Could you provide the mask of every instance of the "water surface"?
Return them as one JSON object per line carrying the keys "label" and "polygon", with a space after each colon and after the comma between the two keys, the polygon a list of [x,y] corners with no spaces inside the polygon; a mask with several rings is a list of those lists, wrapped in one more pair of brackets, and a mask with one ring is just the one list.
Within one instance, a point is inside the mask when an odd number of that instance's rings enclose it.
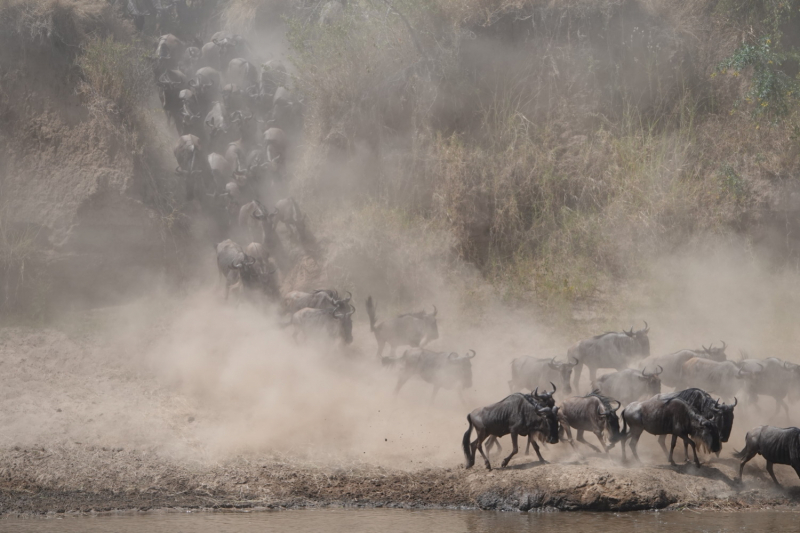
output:
{"label": "water surface", "polygon": [[331,533],[392,532],[405,533],[519,533],[529,531],[539,533],[637,533],[706,532],[713,533],[755,531],[767,533],[799,529],[800,512],[782,511],[757,511],[732,513],[684,511],[616,513],[512,513],[432,510],[420,511],[380,509],[323,509],[237,513],[152,513],[110,516],[12,519],[0,520],[0,530],[27,533],[59,532],[64,533],[252,533],[287,531],[294,533],[326,532]]}

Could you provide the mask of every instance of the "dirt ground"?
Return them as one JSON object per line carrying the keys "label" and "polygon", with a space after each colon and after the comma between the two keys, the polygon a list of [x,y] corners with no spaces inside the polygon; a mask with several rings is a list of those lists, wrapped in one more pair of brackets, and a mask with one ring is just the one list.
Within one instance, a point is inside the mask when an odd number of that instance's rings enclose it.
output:
{"label": "dirt ground", "polygon": [[[298,362],[306,353],[296,348],[281,350],[281,337],[250,339],[240,347],[231,340],[245,336],[239,330],[224,338],[224,354],[213,343],[222,334],[211,325],[224,324],[228,329],[249,315],[233,309],[209,314],[200,302],[193,305],[164,305],[159,312],[143,313],[141,308],[95,311],[48,328],[9,326],[0,329],[0,512],[5,515],[171,508],[275,508],[328,506],[374,506],[468,508],[526,511],[543,508],[616,511],[691,506],[726,510],[797,504],[800,482],[789,467],[775,467],[786,489],[774,489],[758,457],[746,467],[744,485],[734,484],[737,463],[729,455],[750,424],[745,410],[722,454],[698,469],[690,465],[668,466],[653,437],[643,436],[640,449],[643,464],[621,464],[618,446],[608,458],[581,447],[573,452],[566,443],[542,448],[551,464],[541,465],[521,451],[508,469],[485,471],[480,460],[474,469],[465,470],[460,445],[467,409],[444,392],[432,407],[423,384],[412,384],[395,399],[390,393],[394,378],[383,369],[353,377],[353,368],[367,364],[356,356],[355,366],[309,367]],[[500,393],[502,369],[495,377],[478,365],[476,387],[495,391],[469,401],[479,404]],[[253,342],[275,345],[275,359],[263,351],[252,357]],[[288,354],[295,359],[291,366],[278,365]],[[165,319],[190,306],[183,318]],[[190,342],[189,330],[206,334]],[[370,344],[352,350],[371,351]],[[310,403],[300,403],[314,391]]]}

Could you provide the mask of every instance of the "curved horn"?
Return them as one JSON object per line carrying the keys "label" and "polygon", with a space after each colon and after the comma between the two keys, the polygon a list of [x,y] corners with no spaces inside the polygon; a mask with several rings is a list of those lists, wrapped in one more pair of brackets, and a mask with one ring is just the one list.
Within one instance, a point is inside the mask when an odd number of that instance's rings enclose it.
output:
{"label": "curved horn", "polygon": [[722,341],[720,342],[722,342],[722,346],[721,350],[724,351],[726,349],[727,345],[724,340]]}
{"label": "curved horn", "polygon": [[553,389],[553,391],[549,394],[554,395],[557,389],[555,384],[551,381],[550,384],[552,385]]}
{"label": "curved horn", "polygon": [[348,291],[346,291],[348,296],[342,301],[345,303],[349,302],[350,301],[352,296],[350,292]]}
{"label": "curved horn", "polygon": [[[702,347],[704,352],[709,353],[710,353],[710,347],[706,347],[706,346],[701,344],[701,348]],[[713,343],[711,346],[713,347]]]}
{"label": "curved horn", "polygon": [[349,304],[350,309],[350,313],[349,311],[348,316],[354,314],[356,312],[356,308],[352,305]]}
{"label": "curved horn", "polygon": [[734,407],[738,404],[738,400],[735,396],[734,399],[734,403],[732,407]]}
{"label": "curved horn", "polygon": [[663,367],[662,367],[659,365],[657,365],[657,368],[660,370],[652,375],[657,376],[659,376],[662,372],[663,374]]}
{"label": "curved horn", "polygon": [[643,377],[648,377],[648,374],[645,373],[645,369],[641,369],[643,370],[641,372]]}
{"label": "curved horn", "polygon": [[434,311],[432,315],[434,317],[436,317],[438,312],[436,307],[437,306],[433,305]]}
{"label": "curved horn", "polygon": [[645,333],[649,332],[649,327],[646,321],[643,320],[643,321],[645,325],[644,331]]}
{"label": "curved horn", "polygon": [[715,408],[719,408],[719,405],[720,399],[719,397],[716,401],[715,406]]}
{"label": "curved horn", "polygon": [[568,363],[571,364],[573,366],[577,366],[579,364],[579,360],[577,358],[573,357],[571,358],[576,362],[572,363]]}
{"label": "curved horn", "polygon": [[538,396],[538,387],[537,386],[532,394],[535,398],[536,397]]}
{"label": "curved horn", "polygon": [[467,356],[468,359],[470,359],[474,358],[476,354],[475,350],[471,349],[469,349],[469,352],[472,352],[472,354]]}
{"label": "curved horn", "polygon": [[620,402],[617,400],[612,400],[618,404],[617,408],[612,409],[612,412],[616,412],[621,406],[621,402]]}

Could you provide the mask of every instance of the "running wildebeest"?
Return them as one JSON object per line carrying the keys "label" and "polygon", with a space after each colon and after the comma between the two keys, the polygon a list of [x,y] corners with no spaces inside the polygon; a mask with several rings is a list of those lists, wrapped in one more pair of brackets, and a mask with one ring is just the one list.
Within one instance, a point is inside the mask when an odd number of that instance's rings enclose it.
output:
{"label": "running wildebeest", "polygon": [[256,242],[252,242],[244,248],[245,253],[256,260],[255,265],[263,284],[262,291],[271,299],[277,302],[280,298],[280,285],[277,274],[277,267],[270,261],[269,254],[261,243]]}
{"label": "running wildebeest", "polygon": [[[555,407],[555,400],[554,395],[557,390],[556,384],[550,382],[550,384],[553,388],[553,390],[549,392],[546,390],[540,393],[537,386],[530,394],[526,395],[535,402],[535,404],[541,407]],[[486,442],[486,454],[492,453],[491,452],[492,447],[497,446],[498,452],[502,452],[502,447],[499,442],[497,437],[491,435]],[[533,443],[533,436],[529,434],[525,454],[529,454],[530,448]]]}
{"label": "running wildebeest", "polygon": [[[696,412],[707,419],[711,420],[719,430],[721,443],[726,443],[729,439],[734,418],[734,409],[738,403],[738,399],[734,398],[734,404],[729,404],[721,403],[719,399],[715,400],[706,392],[697,388],[691,388],[684,390],[661,394],[658,397],[663,400],[667,400],[676,398],[685,402]],[[666,434],[659,436],[659,443],[664,450],[665,448]],[[685,460],[688,461],[688,443],[685,443]]]}
{"label": "running wildebeest", "polygon": [[[492,405],[473,410],[467,417],[469,427],[462,438],[462,446],[466,461],[466,468],[470,468],[474,465],[476,448],[481,453],[487,469],[491,470],[491,465],[482,445],[483,441],[492,436],[499,438],[510,433],[512,441],[512,450],[510,455],[504,459],[501,466],[505,467],[518,451],[518,436],[535,436],[551,444],[557,443],[559,427],[558,418],[558,407],[542,407],[535,403],[531,396],[521,393],[515,393]],[[534,439],[533,445],[540,462],[546,463],[540,452],[538,445]],[[476,430],[476,440],[470,443],[470,438],[473,426]]]}
{"label": "running wildebeest", "polygon": [[244,290],[254,290],[259,289],[264,293],[268,292],[270,277],[263,275],[256,266],[256,259],[246,254],[240,245],[228,239],[216,244],[217,263],[220,275],[225,281],[225,300],[229,297],[229,292],[234,291],[238,293]]}
{"label": "running wildebeest", "polygon": [[282,222],[288,229],[297,233],[304,228],[306,220],[306,215],[302,213],[296,201],[291,197],[279,200],[275,205],[275,211],[276,221]]}
{"label": "running wildebeest", "polygon": [[[696,465],[701,466],[696,451],[696,444],[700,444],[714,454],[721,450],[719,431],[713,423],[698,413],[682,400],[676,398],[665,400],[656,397],[642,402],[633,402],[624,408],[622,413],[624,437],[622,447],[622,458],[625,462],[625,443],[630,438],[630,447],[635,459],[639,461],[636,449],[640,437],[643,431],[656,435],[672,434],[671,446],[668,455],[668,459],[671,464],[675,465],[673,458],[674,449],[679,437],[692,448]],[[662,445],[663,451],[667,454],[666,448]],[[690,439],[694,437],[697,441]]]}
{"label": "running wildebeest", "polygon": [[349,304],[344,304],[334,308],[320,309],[304,308],[293,314],[289,325],[293,325],[295,329],[292,337],[296,340],[301,332],[306,340],[314,338],[336,341],[340,341],[344,344],[348,345],[352,343],[352,322],[351,315],[355,312],[355,308]]}
{"label": "running wildebeest", "polygon": [[735,481],[741,482],[744,465],[757,454],[762,455],[766,461],[766,467],[767,471],[776,485],[780,486],[773,472],[773,464],[779,464],[790,465],[800,478],[800,427],[779,428],[772,426],[758,426],[747,432],[745,439],[745,446],[743,450],[734,453],[734,457],[741,460],[738,477]]}
{"label": "running wildebeest", "polygon": [[721,348],[716,348],[712,345],[707,348],[704,345],[701,350],[692,350],[686,349],[676,352],[664,355],[650,356],[639,362],[638,368],[651,372],[656,371],[656,367],[660,366],[663,370],[662,374],[659,376],[663,384],[670,387],[676,387],[680,384],[680,380],[682,365],[691,358],[697,357],[719,362],[725,361],[727,357],[725,353],[726,344],[723,340]]}
{"label": "running wildebeest", "polygon": [[456,389],[463,403],[463,390],[472,388],[472,371],[471,360],[476,354],[474,350],[470,350],[472,354],[466,354],[463,358],[454,352],[435,352],[421,348],[413,348],[405,351],[401,358],[383,357],[381,362],[386,366],[400,365],[400,371],[395,389],[395,395],[399,394],[400,389],[411,377],[419,377],[422,381],[434,385],[430,402],[433,402],[439,389]]}
{"label": "running wildebeest", "polygon": [[593,390],[597,390],[602,394],[618,400],[624,405],[640,399],[648,398],[661,392],[661,382],[659,376],[662,370],[659,366],[656,372],[649,374],[642,370],[627,369],[602,376],[592,383]]}
{"label": "running wildebeest", "polygon": [[283,299],[283,307],[286,312],[292,314],[303,308],[311,308],[324,309],[333,308],[342,303],[349,303],[351,296],[349,292],[347,298],[340,299],[337,291],[328,289],[329,290],[316,290],[311,293],[296,291],[292,291],[286,294]]}
{"label": "running wildebeest", "polygon": [[[573,443],[570,428],[577,429],[576,440],[588,446],[597,453],[601,450],[589,443],[583,437],[584,431],[590,431],[596,436],[606,454],[621,439],[625,436],[621,433],[617,411],[621,407],[621,403],[601,394],[597,390],[583,397],[570,397],[563,401],[560,407],[559,420],[569,442]],[[606,447],[604,435],[607,431],[610,446]],[[613,402],[617,402],[617,407],[612,406]]]}
{"label": "running wildebeest", "polygon": [[753,405],[758,406],[758,395],[771,396],[775,401],[775,411],[773,416],[778,415],[783,407],[788,419],[789,415],[788,407],[785,400],[795,380],[789,366],[778,358],[772,357],[764,359],[743,359],[737,364],[743,372],[750,373],[744,389],[748,395]]}
{"label": "running wildebeest", "polygon": [[158,65],[161,69],[166,69],[177,68],[186,48],[185,44],[174,35],[170,34],[159,36],[156,52],[156,57]]}
{"label": "running wildebeest", "polygon": [[408,345],[416,348],[423,347],[429,342],[438,338],[437,311],[435,305],[432,313],[420,312],[403,314],[376,324],[376,311],[377,307],[370,295],[365,303],[370,322],[370,329],[375,335],[378,344],[377,357],[381,357],[384,347],[388,343],[390,347],[390,355],[394,357],[396,346]]}
{"label": "running wildebeest", "polygon": [[174,173],[185,176],[186,182],[186,190],[187,198],[190,200],[203,194],[203,175],[206,174],[206,157],[203,151],[198,138],[193,135],[184,135],[179,138],[179,142],[174,148],[173,152],[178,164]]}
{"label": "running wildebeest", "polygon": [[584,340],[569,348],[567,355],[568,362],[574,360],[579,361],[574,370],[574,389],[579,391],[579,382],[584,364],[589,368],[591,382],[595,382],[597,369],[612,368],[619,371],[627,368],[631,358],[638,356],[646,357],[650,355],[650,345],[648,336],[649,328],[645,321],[645,328],[634,333],[633,329],[621,333],[611,332],[596,336],[590,339]]}
{"label": "running wildebeest", "polygon": [[717,362],[708,359],[695,357],[690,359],[683,364],[681,370],[680,387],[685,388],[695,387],[721,396],[725,398],[731,398],[741,389],[744,384],[742,380],[750,377],[750,373],[745,373],[732,361]]}
{"label": "running wildebeest", "polygon": [[544,387],[550,382],[558,381],[567,395],[571,393],[570,379],[573,367],[578,363],[563,362],[556,362],[554,358],[550,359],[544,358],[540,359],[529,356],[513,359],[511,366],[511,379],[508,383],[511,392],[517,392],[524,388],[532,390],[537,387]]}

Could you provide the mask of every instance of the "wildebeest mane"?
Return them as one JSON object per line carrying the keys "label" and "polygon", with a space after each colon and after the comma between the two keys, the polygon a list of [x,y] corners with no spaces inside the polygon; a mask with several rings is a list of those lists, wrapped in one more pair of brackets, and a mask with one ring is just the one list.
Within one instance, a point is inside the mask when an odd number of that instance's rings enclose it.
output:
{"label": "wildebeest mane", "polygon": [[597,388],[590,393],[582,397],[585,398],[589,398],[594,397],[600,400],[606,410],[610,411],[614,409],[612,407],[612,403],[617,401],[606,396],[602,395]]}
{"label": "wildebeest mane", "polygon": [[607,335],[613,334],[617,334],[620,332],[616,332],[610,331],[597,335],[596,335],[591,339],[599,339]]}

